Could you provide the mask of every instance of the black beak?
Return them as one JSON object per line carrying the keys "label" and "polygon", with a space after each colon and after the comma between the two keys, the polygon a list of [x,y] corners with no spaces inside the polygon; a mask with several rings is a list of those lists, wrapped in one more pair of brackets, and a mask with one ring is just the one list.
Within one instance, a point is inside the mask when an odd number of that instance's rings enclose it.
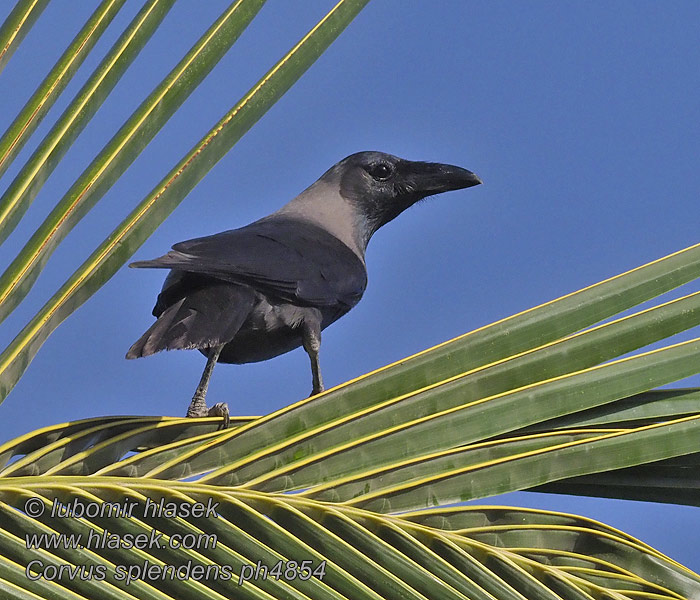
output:
{"label": "black beak", "polygon": [[478,176],[469,170],[456,166],[445,164],[421,162],[414,162],[412,165],[414,173],[416,187],[417,191],[430,195],[466,188],[481,184],[482,182]]}
{"label": "black beak", "polygon": [[411,182],[413,190],[424,196],[432,195],[455,190],[462,189],[478,185],[482,183],[481,179],[474,173],[466,169],[456,166],[446,164],[423,162],[407,162],[408,170],[407,179]]}

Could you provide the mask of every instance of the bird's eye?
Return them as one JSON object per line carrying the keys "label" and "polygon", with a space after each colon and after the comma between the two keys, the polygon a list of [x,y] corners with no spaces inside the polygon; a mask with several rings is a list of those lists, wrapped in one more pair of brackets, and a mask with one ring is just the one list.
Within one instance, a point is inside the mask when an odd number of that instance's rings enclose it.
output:
{"label": "bird's eye", "polygon": [[376,180],[381,181],[385,181],[391,176],[392,172],[392,167],[385,163],[377,163],[369,166],[367,170],[370,175]]}

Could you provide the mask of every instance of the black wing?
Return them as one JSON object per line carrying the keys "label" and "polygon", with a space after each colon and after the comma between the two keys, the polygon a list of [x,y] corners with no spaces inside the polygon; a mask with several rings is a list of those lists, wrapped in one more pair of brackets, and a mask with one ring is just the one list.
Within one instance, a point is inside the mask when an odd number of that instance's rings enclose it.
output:
{"label": "black wing", "polygon": [[179,243],[167,254],[157,259],[133,263],[129,266],[140,268],[165,268],[206,275],[224,281],[246,284],[286,301],[309,306],[351,308],[360,300],[367,284],[366,270],[363,261],[348,247],[325,230],[310,223],[271,216],[242,228]]}

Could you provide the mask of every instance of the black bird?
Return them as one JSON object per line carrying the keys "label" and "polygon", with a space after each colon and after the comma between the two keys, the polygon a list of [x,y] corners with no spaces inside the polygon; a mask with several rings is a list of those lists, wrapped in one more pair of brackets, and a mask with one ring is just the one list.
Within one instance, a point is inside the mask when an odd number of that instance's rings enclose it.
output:
{"label": "black bird", "polygon": [[365,249],[372,234],[413,204],[427,196],[481,184],[480,179],[471,171],[451,165],[410,161],[380,152],[361,152],[349,156],[330,168],[319,180],[274,213],[244,227],[175,244],[172,250],[158,259],[131,263],[131,268],[171,268],[152,312],[158,320],[134,343],[125,357],[132,359],[171,349],[199,349],[207,358],[206,366],[187,413],[187,417],[224,416],[224,427],[228,427],[228,406],[221,402],[207,410],[205,396],[215,362],[239,364],[266,360],[302,346],[310,356],[314,395],[324,390],[319,362],[321,331],[346,313],[360,301],[366,287]]}

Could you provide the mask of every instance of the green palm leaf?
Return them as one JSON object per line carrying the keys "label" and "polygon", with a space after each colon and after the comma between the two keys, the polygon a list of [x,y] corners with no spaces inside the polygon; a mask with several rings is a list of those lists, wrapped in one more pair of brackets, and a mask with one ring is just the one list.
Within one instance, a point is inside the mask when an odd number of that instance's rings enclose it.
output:
{"label": "green palm leaf", "polygon": [[[11,233],[43,185],[80,133],[85,127],[171,8],[174,0],[149,0],[135,17],[49,132],[0,199],[0,244]],[[8,154],[7,161],[12,160]]]}
{"label": "green palm leaf", "polygon": [[[112,138],[61,199],[0,278],[0,322],[14,309],[29,291],[52,252],[60,242],[119,178],[189,95],[229,49],[262,6],[265,0],[239,0],[228,8],[136,110]],[[138,47],[129,49],[129,54],[137,54]],[[31,177],[31,172],[25,172],[24,179]]]}
{"label": "green palm leaf", "polygon": [[43,11],[48,3],[48,0],[22,0],[17,3],[0,28],[0,73],[16,49]]}
{"label": "green palm leaf", "polygon": [[[0,574],[8,582],[29,591],[40,592],[42,583],[13,577],[12,564],[33,564],[32,574],[50,564],[103,564],[107,582],[103,598],[129,592],[134,598],[228,598],[232,592],[236,598],[510,598],[626,597],[691,598],[697,595],[700,578],[639,541],[594,521],[563,514],[492,507],[430,511],[398,517],[383,516],[357,509],[282,495],[263,494],[200,484],[102,478],[84,478],[27,478],[2,480],[0,492],[8,504],[1,507],[0,546],[7,561]],[[156,574],[170,564],[197,565],[210,576],[182,581],[158,577],[148,580],[120,581],[119,565],[135,565],[132,575],[147,562]],[[77,510],[90,505],[104,514],[61,519],[31,518],[19,510],[29,501],[41,503],[47,516],[56,498]],[[80,537],[86,547],[78,551],[28,549],[26,540],[44,534]],[[97,549],[112,534],[128,540],[128,535],[155,538],[159,543],[144,550]],[[296,561],[298,568],[305,559],[310,570],[322,568],[314,577],[309,570],[289,568],[286,576],[253,579],[255,566]],[[187,516],[167,517],[157,511],[162,499],[165,511],[168,503],[214,507],[210,518]],[[87,597],[96,590],[94,580],[57,583]],[[131,519],[114,519],[108,511],[132,505]],[[180,543],[201,539],[197,549],[181,549]],[[242,572],[252,578],[239,588],[237,580]],[[227,566],[235,579],[226,579],[222,567]]]}
{"label": "green palm leaf", "polygon": [[[114,17],[123,5],[126,0],[104,0],[83,27],[40,85],[17,117],[0,139],[0,176],[4,173],[13,159],[21,149],[70,80]],[[3,28],[17,27],[20,19],[23,25],[21,29],[26,33],[29,23],[28,19],[35,19],[45,3],[35,3],[30,14],[25,12],[32,3],[20,2],[9,16]],[[4,32],[0,32],[0,44],[3,37]],[[3,220],[0,214],[0,229]],[[2,65],[2,57],[0,57],[0,70]],[[24,13],[20,17],[18,10]]]}
{"label": "green palm leaf", "polygon": [[532,488],[532,491],[560,493],[564,494],[603,497],[642,501],[648,501],[698,506],[700,494],[700,454],[694,453],[679,457],[628,468],[574,477]]}

